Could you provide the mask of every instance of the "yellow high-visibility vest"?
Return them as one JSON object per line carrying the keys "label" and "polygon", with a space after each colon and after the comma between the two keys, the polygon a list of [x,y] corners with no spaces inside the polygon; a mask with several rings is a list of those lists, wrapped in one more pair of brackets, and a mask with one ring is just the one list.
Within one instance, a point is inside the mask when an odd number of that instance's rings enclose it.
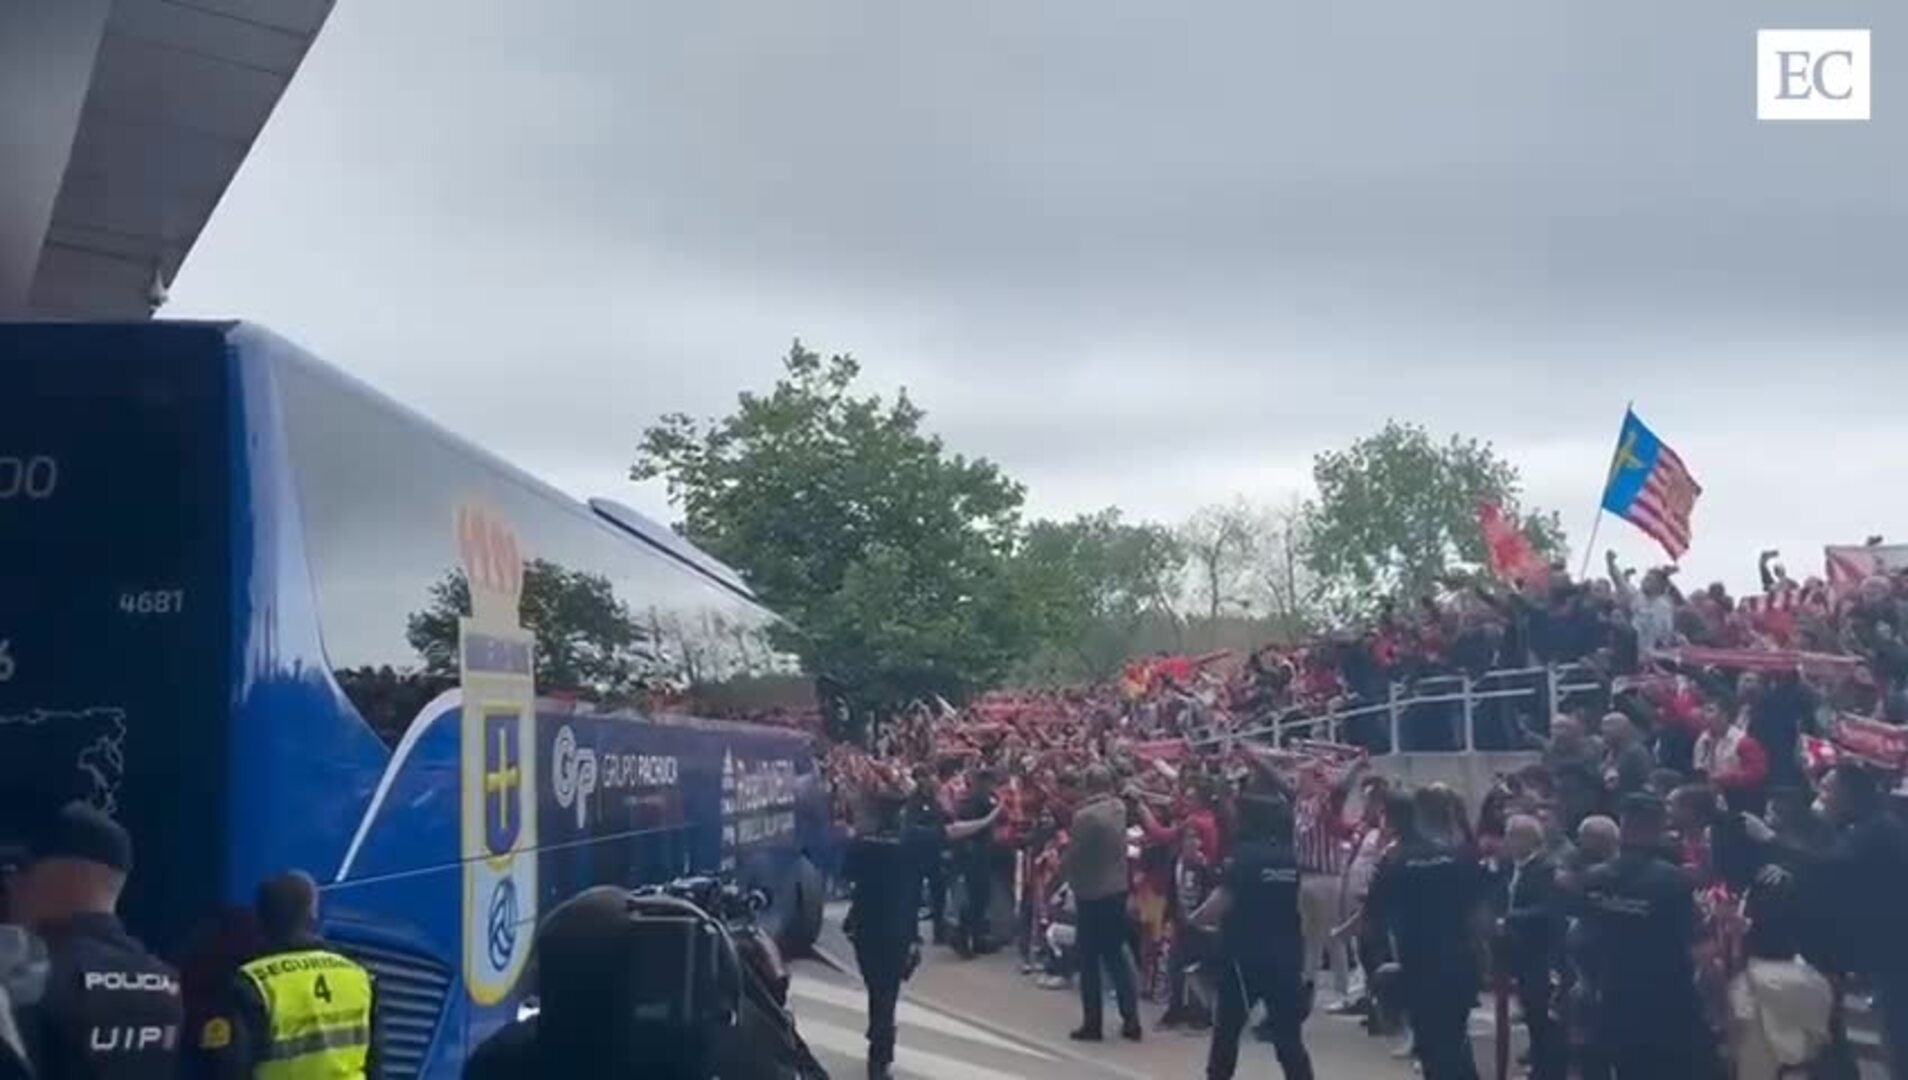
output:
{"label": "yellow high-visibility vest", "polygon": [[254,1049],[255,1080],[362,1080],[370,1047],[373,993],[370,975],[362,966],[341,955],[320,948],[271,955],[241,966],[240,972],[255,987],[263,1000],[269,1025],[268,1042]]}

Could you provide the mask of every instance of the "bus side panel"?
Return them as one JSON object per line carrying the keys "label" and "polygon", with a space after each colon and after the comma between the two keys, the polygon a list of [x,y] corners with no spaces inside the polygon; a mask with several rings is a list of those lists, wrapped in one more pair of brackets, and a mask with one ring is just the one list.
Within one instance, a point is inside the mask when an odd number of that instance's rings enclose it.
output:
{"label": "bus side panel", "polygon": [[232,514],[234,546],[232,751],[228,763],[228,820],[233,823],[224,891],[242,903],[264,876],[300,868],[323,882],[333,879],[390,754],[372,732],[359,721],[332,677],[325,659],[293,476],[283,434],[275,370],[277,352],[290,348],[262,331],[241,326],[229,332],[234,362]]}
{"label": "bus side panel", "polygon": [[[460,695],[453,691],[432,702],[411,723],[409,732],[361,820],[351,831],[351,843],[335,878],[326,884],[326,935],[365,962],[375,962],[381,950],[392,950],[384,968],[375,968],[380,982],[382,1045],[400,1048],[404,1060],[418,1062],[424,1076],[458,1076],[468,1048],[461,1037],[473,1005],[465,988],[461,963],[465,955],[464,870],[459,858],[461,723]],[[508,952],[528,948],[533,928],[527,920],[508,920],[487,928],[485,947]],[[402,984],[402,993],[386,993],[384,988]]]}
{"label": "bus side panel", "polygon": [[[729,867],[743,883],[768,888],[776,903],[766,920],[773,929],[792,907],[796,866],[802,854],[797,805],[814,771],[802,739],[776,730],[544,709],[537,718],[539,775],[514,777],[537,802],[535,836],[540,914],[593,885],[636,886]],[[452,690],[416,716],[350,847],[342,873],[327,888],[328,927],[352,943],[387,944],[436,957],[462,958],[469,949],[497,950],[491,963],[500,968],[534,937],[534,918],[510,913],[462,912],[463,882],[455,829],[461,772],[460,694]],[[477,1002],[454,971],[453,991],[439,1031],[461,1033],[462,1039],[438,1039],[430,1056],[430,1074],[454,1075],[467,1051],[514,1017],[531,988],[521,984],[495,1002]]]}

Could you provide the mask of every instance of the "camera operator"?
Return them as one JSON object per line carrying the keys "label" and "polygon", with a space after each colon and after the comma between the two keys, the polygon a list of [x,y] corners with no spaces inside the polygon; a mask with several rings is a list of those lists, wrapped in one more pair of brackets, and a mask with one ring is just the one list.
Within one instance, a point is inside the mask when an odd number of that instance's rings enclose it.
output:
{"label": "camera operator", "polygon": [[540,1006],[539,1014],[505,1025],[478,1047],[465,1064],[464,1080],[525,1080],[542,1077],[612,1078],[692,1074],[684,1068],[672,1073],[660,1062],[646,1059],[650,1040],[636,1039],[631,1014],[634,975],[626,943],[629,923],[628,892],[614,887],[598,887],[579,894],[550,912],[537,932],[532,951]]}
{"label": "camera operator", "polygon": [[600,1080],[826,1080],[826,1072],[806,1046],[781,1000],[780,965],[756,946],[766,940],[752,919],[769,901],[759,889],[745,893],[725,879],[695,876],[633,890],[607,885],[586,890],[552,910],[538,929],[530,962],[541,1009],[494,1032],[466,1062],[466,1080],[561,1077]]}
{"label": "camera operator", "polygon": [[895,1012],[902,984],[920,960],[919,921],[922,879],[947,844],[973,837],[991,827],[1001,812],[997,801],[982,817],[945,824],[909,820],[903,812],[908,794],[892,781],[876,780],[863,790],[863,821],[846,854],[842,875],[852,886],[852,904],[843,929],[853,943],[857,961],[868,995],[868,1075],[873,1080],[889,1077],[895,1049]]}

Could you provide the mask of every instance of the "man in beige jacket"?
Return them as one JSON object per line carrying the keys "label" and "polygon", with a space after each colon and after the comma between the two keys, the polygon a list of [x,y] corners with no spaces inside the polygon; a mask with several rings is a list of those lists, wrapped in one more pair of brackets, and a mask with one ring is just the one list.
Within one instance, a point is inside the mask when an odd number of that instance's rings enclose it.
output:
{"label": "man in beige jacket", "polygon": [[1127,958],[1127,921],[1128,861],[1126,849],[1127,812],[1124,803],[1114,795],[1112,774],[1105,766],[1094,765],[1085,774],[1087,800],[1073,815],[1060,877],[1072,888],[1077,906],[1077,931],[1083,1023],[1070,1037],[1081,1042],[1103,1040],[1103,987],[1100,968],[1104,965],[1111,976],[1122,1021],[1122,1036],[1135,1042],[1141,1038],[1134,973]]}

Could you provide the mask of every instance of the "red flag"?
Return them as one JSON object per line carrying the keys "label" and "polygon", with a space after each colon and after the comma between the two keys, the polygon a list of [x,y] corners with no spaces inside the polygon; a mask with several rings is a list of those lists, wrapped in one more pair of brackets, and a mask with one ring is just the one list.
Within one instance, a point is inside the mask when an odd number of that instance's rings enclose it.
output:
{"label": "red flag", "polygon": [[1500,578],[1542,585],[1548,582],[1551,568],[1538,555],[1528,537],[1505,518],[1497,504],[1486,502],[1478,507],[1479,522],[1487,547],[1491,569]]}

